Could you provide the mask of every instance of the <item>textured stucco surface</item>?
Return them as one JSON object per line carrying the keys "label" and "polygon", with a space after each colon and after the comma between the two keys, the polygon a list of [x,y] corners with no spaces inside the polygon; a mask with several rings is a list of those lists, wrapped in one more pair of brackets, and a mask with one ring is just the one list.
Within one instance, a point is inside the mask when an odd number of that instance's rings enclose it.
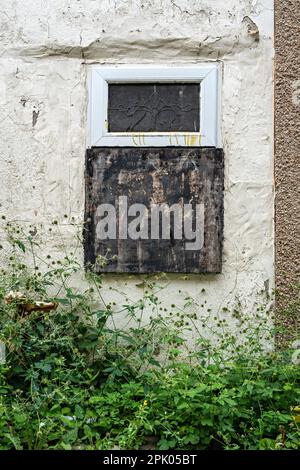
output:
{"label": "textured stucco surface", "polygon": [[[276,54],[275,71],[275,184],[276,190],[275,209],[276,223],[275,227],[276,241],[276,286],[279,292],[278,301],[278,312],[289,304],[293,304],[297,297],[297,284],[300,280],[300,219],[299,215],[300,201],[300,167],[299,163],[300,149],[300,57],[299,53],[300,45],[300,35],[299,31],[300,17],[300,0],[288,0],[283,1],[276,0],[275,28],[276,32],[275,41]],[[292,317],[283,312],[278,319],[282,325],[294,327],[299,320],[299,312],[295,311]]]}
{"label": "textured stucco surface", "polygon": [[[0,17],[0,118],[1,212],[15,219],[34,224],[47,224],[56,219],[63,221],[63,214],[74,216],[77,223],[82,223],[84,210],[84,158],[87,127],[86,120],[87,96],[86,72],[91,63],[144,63],[189,64],[212,60],[221,60],[223,66],[222,89],[222,135],[225,158],[225,232],[223,266],[223,274],[192,276],[184,280],[182,276],[168,276],[173,280],[163,293],[165,301],[182,304],[184,295],[190,295],[201,301],[201,289],[206,288],[206,301],[216,311],[229,302],[233,304],[241,298],[250,309],[258,290],[271,289],[274,283],[273,192],[273,87],[272,81],[273,41],[273,0],[217,0],[213,2],[206,0],[153,0],[101,1],[36,0],[5,2],[1,0]],[[48,236],[45,241],[45,253],[56,253],[61,249],[62,239],[71,248],[75,243],[74,228],[66,226],[61,230],[63,237]],[[129,278],[110,276],[107,284],[129,293],[132,300],[140,295],[139,281],[137,277]]]}

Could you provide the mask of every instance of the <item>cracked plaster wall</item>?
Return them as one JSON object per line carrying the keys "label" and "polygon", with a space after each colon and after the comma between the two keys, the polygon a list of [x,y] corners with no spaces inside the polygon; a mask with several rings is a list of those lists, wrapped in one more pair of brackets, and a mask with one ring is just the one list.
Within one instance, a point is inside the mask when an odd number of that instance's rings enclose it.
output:
{"label": "cracked plaster wall", "polygon": [[[250,309],[257,292],[262,289],[271,289],[274,283],[273,242],[273,115],[272,103],[273,19],[273,0],[188,0],[129,0],[123,1],[69,0],[16,0],[9,2],[1,0],[0,17],[0,118],[1,212],[11,218],[27,223],[48,225],[54,219],[64,222],[64,215],[73,216],[78,224],[82,223],[84,206],[84,158],[87,127],[86,120],[87,96],[86,71],[91,63],[149,63],[190,64],[210,60],[220,60],[223,65],[222,90],[222,131],[225,156],[225,219],[223,273],[215,276],[169,276],[173,281],[164,293],[164,297],[182,305],[185,293],[201,300],[203,296],[215,311],[241,297]],[[75,229],[66,224],[59,238],[50,235],[44,239],[45,253],[58,254],[63,242],[72,249],[75,244]],[[140,295],[137,277],[111,276],[105,285],[118,286],[133,299]],[[82,250],[79,246],[78,253],[82,260]],[[201,294],[203,287],[208,293]]]}

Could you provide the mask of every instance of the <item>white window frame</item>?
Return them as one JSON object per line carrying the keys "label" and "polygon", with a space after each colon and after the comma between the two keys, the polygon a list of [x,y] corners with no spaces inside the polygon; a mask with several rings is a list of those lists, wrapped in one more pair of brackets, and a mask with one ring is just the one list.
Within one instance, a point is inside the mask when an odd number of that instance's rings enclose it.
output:
{"label": "white window frame", "polygon": [[[169,146],[183,146],[220,147],[220,93],[219,66],[217,62],[189,66],[127,65],[103,66],[94,64],[89,71],[88,84],[88,94],[89,98],[88,107],[88,147],[100,146],[110,147],[119,146],[123,147],[128,146],[156,146],[160,147]],[[200,132],[108,132],[107,110],[108,104],[108,83],[146,83],[148,82],[183,82],[200,83]]]}

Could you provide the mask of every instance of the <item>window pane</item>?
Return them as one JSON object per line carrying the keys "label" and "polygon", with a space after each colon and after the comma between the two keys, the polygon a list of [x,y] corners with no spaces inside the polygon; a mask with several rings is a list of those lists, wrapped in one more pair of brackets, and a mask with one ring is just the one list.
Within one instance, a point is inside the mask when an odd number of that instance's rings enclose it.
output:
{"label": "window pane", "polygon": [[108,99],[108,128],[110,132],[153,132],[157,131],[166,132],[198,132],[200,127],[199,117],[200,115],[200,83],[132,83],[130,84],[109,84]]}

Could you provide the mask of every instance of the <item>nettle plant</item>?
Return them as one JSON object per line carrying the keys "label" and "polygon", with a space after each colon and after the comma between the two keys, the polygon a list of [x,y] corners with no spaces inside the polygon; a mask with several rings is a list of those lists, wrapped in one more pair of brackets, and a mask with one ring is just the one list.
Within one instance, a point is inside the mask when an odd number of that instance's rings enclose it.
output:
{"label": "nettle plant", "polygon": [[[170,282],[164,274],[139,277],[140,299],[133,301],[121,290],[125,278],[120,278],[120,288],[110,297],[121,299],[117,302],[106,300],[103,290],[105,276],[93,273],[92,266],[85,274],[76,254],[82,243],[79,235],[72,253],[63,247],[61,260],[43,252],[42,231],[32,227],[25,228],[4,219],[1,244],[2,267],[0,274],[0,342],[5,345],[6,360],[0,367],[0,449],[109,449],[115,447],[126,449],[139,448],[146,445],[162,449],[279,449],[300,448],[299,412],[300,394],[299,389],[300,373],[294,350],[277,351],[265,345],[273,345],[274,335],[269,309],[271,299],[267,299],[247,316],[243,311],[242,302],[237,301],[234,308],[225,307],[216,313],[209,310],[203,290],[200,301],[183,295],[181,305],[163,306],[161,299]],[[67,224],[76,225],[65,218],[65,225],[54,222],[49,228],[49,234],[63,239],[62,234]],[[97,263],[106,263],[106,258],[98,258]]]}

